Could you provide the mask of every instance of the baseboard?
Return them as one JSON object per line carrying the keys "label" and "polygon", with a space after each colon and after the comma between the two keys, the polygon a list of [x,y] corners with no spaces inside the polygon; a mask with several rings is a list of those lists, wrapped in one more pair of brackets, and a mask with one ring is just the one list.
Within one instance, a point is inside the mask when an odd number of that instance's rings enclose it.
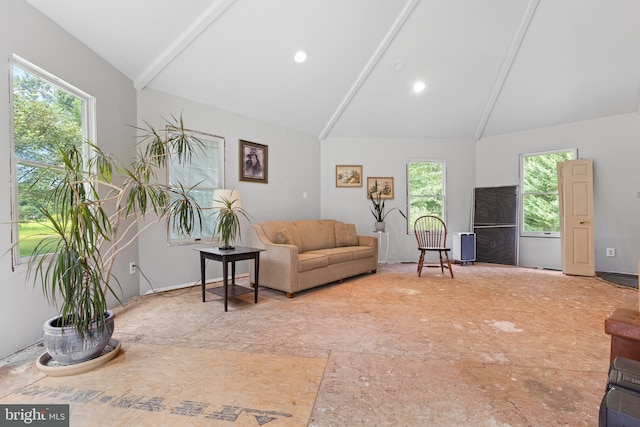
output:
{"label": "baseboard", "polygon": [[[186,288],[196,286],[200,286],[201,284],[199,280],[193,284],[193,282],[178,284],[160,288],[153,288],[146,291],[143,295],[146,295],[163,292]],[[215,278],[208,278],[206,283],[214,283],[223,281],[223,277],[219,277]],[[236,278],[247,277],[250,275],[247,272],[242,274],[236,274]]]}

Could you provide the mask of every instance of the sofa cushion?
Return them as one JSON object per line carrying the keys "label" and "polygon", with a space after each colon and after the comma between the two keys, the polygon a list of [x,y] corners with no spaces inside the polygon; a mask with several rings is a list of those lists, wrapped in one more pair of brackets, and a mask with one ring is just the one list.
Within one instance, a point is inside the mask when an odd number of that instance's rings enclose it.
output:
{"label": "sofa cushion", "polygon": [[322,249],[309,252],[307,253],[313,254],[317,254],[325,256],[328,258],[328,265],[344,262],[348,262],[353,260],[352,247],[348,248],[344,247],[342,248],[338,248]]}
{"label": "sofa cushion", "polygon": [[354,260],[369,258],[374,256],[374,249],[368,246],[357,246],[355,247],[349,247],[352,251],[352,255]]}
{"label": "sofa cushion", "polygon": [[302,272],[318,268],[327,267],[329,263],[328,257],[323,254],[303,253],[298,255],[298,272]]}
{"label": "sofa cushion", "polygon": [[335,221],[323,220],[302,220],[293,222],[300,240],[300,252],[306,252],[319,249],[331,248],[335,247],[335,238],[334,225]]}
{"label": "sofa cushion", "polygon": [[358,239],[356,229],[354,224],[337,223],[334,225],[336,242],[336,247],[357,246],[358,244]]}
{"label": "sofa cushion", "polygon": [[335,231],[335,224],[340,222],[332,219],[323,219],[319,221],[323,229],[323,233],[325,237],[325,248],[336,248]]}
{"label": "sofa cushion", "polygon": [[290,235],[288,231],[285,229],[281,229],[276,232],[274,236],[273,243],[280,244],[292,244],[292,240]]}
{"label": "sofa cushion", "polygon": [[300,243],[296,229],[292,223],[288,221],[271,221],[269,222],[265,222],[258,224],[263,230],[267,238],[272,242],[278,244],[291,244],[300,248]]}

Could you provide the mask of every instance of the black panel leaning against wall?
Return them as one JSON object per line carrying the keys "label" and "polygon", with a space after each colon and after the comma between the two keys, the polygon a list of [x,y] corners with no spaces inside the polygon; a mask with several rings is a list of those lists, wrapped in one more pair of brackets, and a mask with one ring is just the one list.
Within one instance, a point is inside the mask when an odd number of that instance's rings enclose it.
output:
{"label": "black panel leaning against wall", "polygon": [[477,237],[477,246],[476,261],[509,265],[517,265],[518,229],[517,211],[518,201],[518,186],[503,186],[501,187],[483,187],[474,189],[474,204],[473,217],[474,231]]}

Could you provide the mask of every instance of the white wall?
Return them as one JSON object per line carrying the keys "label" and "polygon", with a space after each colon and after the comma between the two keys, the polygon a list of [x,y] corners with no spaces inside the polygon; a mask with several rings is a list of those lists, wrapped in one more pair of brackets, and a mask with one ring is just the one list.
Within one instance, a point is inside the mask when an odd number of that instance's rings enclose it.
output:
{"label": "white wall", "polygon": [[[387,204],[406,209],[406,164],[408,160],[445,160],[447,167],[447,220],[450,233],[470,230],[472,189],[476,186],[518,185],[519,153],[577,147],[581,158],[594,158],[595,174],[595,241],[597,270],[637,274],[637,261],[640,257],[640,169],[637,165],[640,154],[640,115],[630,114],[484,138],[480,142],[422,139],[330,138],[320,143],[315,137],[150,90],[138,93],[138,111],[132,82],[22,0],[5,0],[3,13],[0,17],[0,57],[4,58],[0,83],[0,132],[4,153],[0,162],[0,174],[8,184],[0,187],[0,245],[0,322],[5,325],[0,342],[0,358],[41,339],[41,324],[56,313],[42,298],[40,290],[25,282],[24,267],[12,272],[10,257],[5,254],[10,246],[10,163],[7,155],[10,151],[9,58],[15,53],[96,97],[98,120],[98,144],[122,158],[134,157],[134,130],[127,125],[148,121],[162,127],[161,117],[183,113],[188,128],[222,136],[226,139],[226,186],[241,189],[244,207],[253,215],[253,221],[333,218],[356,224],[359,234],[372,234],[373,222],[364,188],[335,188],[335,168],[336,164],[362,164],[364,176],[394,176],[396,197]],[[115,271],[122,287],[124,300],[150,290],[143,278],[128,275],[128,262],[136,261],[157,287],[164,288],[199,281],[198,259],[193,246],[167,247],[164,226],[158,226],[122,255]],[[238,138],[269,145],[269,184],[238,182]],[[520,261],[523,266],[560,268],[560,256],[558,239],[522,239]],[[416,261],[415,237],[406,234],[404,218],[391,214],[388,226],[390,241],[389,262]],[[603,255],[606,247],[616,247],[617,256],[609,259]],[[209,277],[220,277],[219,266],[209,265]]]}
{"label": "white wall", "polygon": [[[31,283],[26,283],[24,267],[20,267],[13,273],[11,266],[11,257],[6,253],[10,246],[11,227],[10,206],[10,114],[8,78],[10,66],[9,60],[14,53],[97,98],[98,144],[118,156],[131,157],[133,153],[133,131],[127,124],[136,124],[135,92],[130,81],[77,40],[61,29],[22,0],[5,0],[0,18],[0,54],[2,71],[0,81],[0,138],[3,153],[0,157],[0,176],[4,185],[0,186],[0,276],[0,322],[3,326],[0,344],[0,357],[10,354],[42,339],[42,323],[57,313],[45,301],[38,286],[34,289]],[[137,284],[125,273],[126,267],[120,262],[114,271],[120,277],[124,299],[137,295]],[[134,245],[124,256],[137,258],[137,246]]]}
{"label": "white wall", "polygon": [[[138,96],[138,118],[141,123],[144,119],[156,126],[162,126],[161,117],[178,116],[182,114],[186,128],[225,137],[225,187],[240,190],[243,208],[252,216],[252,222],[275,220],[315,219],[320,215],[320,144],[317,138],[285,128],[183,99],[179,97],[145,88]],[[194,249],[205,245],[167,246],[165,225],[161,224],[140,238],[140,268],[149,278],[154,288],[169,288],[198,282],[200,277],[199,258]],[[239,181],[239,138],[268,146],[268,184]],[[210,262],[207,268],[207,278],[218,278],[222,276],[220,263]],[[140,282],[140,294],[150,291],[150,286],[142,276]],[[247,271],[247,263],[237,263],[238,272]],[[243,220],[241,230],[245,243],[247,223]]]}
{"label": "white wall", "polygon": [[[594,192],[595,250],[596,270],[629,274],[637,274],[637,263],[640,258],[640,170],[638,164],[640,158],[640,115],[634,113],[502,135],[483,138],[476,145],[476,183],[477,187],[519,184],[519,154],[577,147],[579,157],[594,160]],[[548,238],[520,238],[520,266],[561,269],[560,239]],[[605,248],[616,248],[616,257],[605,257]]]}
{"label": "white wall", "polygon": [[[359,234],[374,235],[374,218],[370,211],[370,202],[367,198],[366,185],[360,188],[337,188],[335,181],[335,165],[362,165],[364,184],[367,177],[394,177],[395,198],[386,202],[388,208],[397,207],[407,213],[407,198],[406,165],[409,160],[445,160],[447,176],[447,227],[449,233],[470,231],[471,204],[475,175],[475,147],[472,141],[462,140],[407,139],[391,138],[328,138],[322,142],[321,172],[322,194],[322,217],[335,219],[355,224]],[[406,219],[394,212],[387,217],[387,236],[383,237],[381,249],[386,253],[386,237],[390,238],[388,262],[416,262],[418,258],[415,236],[406,232]],[[384,260],[384,252],[379,259]]]}

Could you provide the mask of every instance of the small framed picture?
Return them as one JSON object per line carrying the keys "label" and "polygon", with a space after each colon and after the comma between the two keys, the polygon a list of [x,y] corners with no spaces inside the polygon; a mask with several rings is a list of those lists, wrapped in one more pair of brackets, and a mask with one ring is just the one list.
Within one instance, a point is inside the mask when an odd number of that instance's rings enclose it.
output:
{"label": "small framed picture", "polygon": [[363,187],[362,174],[362,165],[336,165],[336,187]]}
{"label": "small framed picture", "polygon": [[380,196],[380,199],[394,199],[394,177],[367,177],[367,199],[371,193],[375,197]]}
{"label": "small framed picture", "polygon": [[243,140],[239,140],[239,176],[240,181],[246,181],[262,183],[268,183],[268,146]]}

